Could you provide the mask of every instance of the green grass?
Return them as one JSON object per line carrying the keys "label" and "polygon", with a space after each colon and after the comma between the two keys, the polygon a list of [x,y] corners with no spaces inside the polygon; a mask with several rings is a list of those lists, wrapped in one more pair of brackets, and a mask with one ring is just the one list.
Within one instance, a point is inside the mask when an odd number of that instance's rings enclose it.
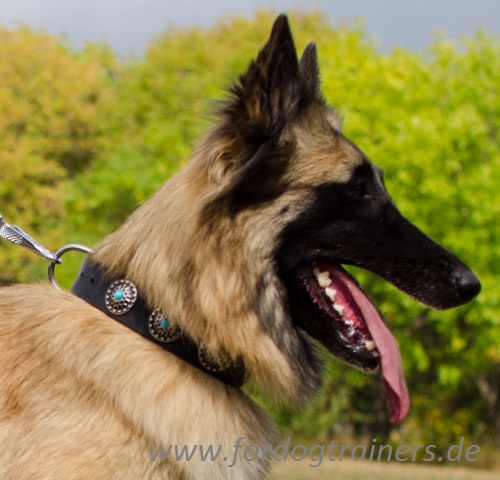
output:
{"label": "green grass", "polygon": [[449,466],[432,466],[403,463],[382,463],[366,461],[357,462],[350,460],[331,462],[325,461],[318,467],[311,467],[308,460],[297,462],[289,460],[285,462],[275,462],[269,480],[357,480],[361,479],[366,480],[499,480],[499,471],[478,470],[469,468]]}

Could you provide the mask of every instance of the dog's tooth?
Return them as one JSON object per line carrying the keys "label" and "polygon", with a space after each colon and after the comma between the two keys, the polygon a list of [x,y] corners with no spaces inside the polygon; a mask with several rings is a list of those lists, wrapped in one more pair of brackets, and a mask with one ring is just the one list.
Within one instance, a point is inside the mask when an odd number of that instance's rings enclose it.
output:
{"label": "dog's tooth", "polygon": [[335,289],[328,287],[325,288],[325,293],[327,296],[332,302],[333,303],[335,299],[337,293]]}
{"label": "dog's tooth", "polygon": [[334,310],[342,316],[344,312],[345,309],[344,306],[336,304],[333,305]]}
{"label": "dog's tooth", "polygon": [[317,279],[320,286],[324,288],[329,286],[330,284],[331,286],[332,281],[329,277],[329,273],[328,271],[322,272],[318,270],[317,273],[315,271],[315,275]]}
{"label": "dog's tooth", "polygon": [[366,348],[369,352],[373,352],[376,348],[376,345],[374,341],[370,340],[366,340],[365,342],[365,346]]}

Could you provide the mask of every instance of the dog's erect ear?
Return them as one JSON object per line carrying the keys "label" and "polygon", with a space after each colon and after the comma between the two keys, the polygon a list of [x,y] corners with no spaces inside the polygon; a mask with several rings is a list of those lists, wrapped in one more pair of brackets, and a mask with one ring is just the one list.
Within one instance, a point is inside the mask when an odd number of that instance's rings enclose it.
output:
{"label": "dog's erect ear", "polygon": [[244,137],[248,135],[251,141],[252,134],[257,136],[256,141],[262,141],[262,137],[269,137],[280,131],[290,114],[295,110],[300,98],[299,64],[294,43],[286,16],[280,15],[275,21],[268,41],[264,47],[259,53],[256,60],[252,62],[245,74],[241,76],[239,84],[231,89],[233,96],[232,100],[227,104],[225,110],[233,127],[239,128]]}
{"label": "dog's erect ear", "polygon": [[222,106],[223,122],[216,131],[221,149],[213,165],[214,178],[230,180],[227,189],[219,199],[228,205],[233,215],[242,209],[268,201],[280,195],[285,185],[280,181],[287,166],[288,155],[284,152],[285,145],[280,144],[280,135],[288,120],[295,118],[310,102],[319,97],[318,70],[315,45],[311,44],[306,48],[299,64],[294,43],[286,16],[280,15],[275,21],[268,41],[246,72],[239,78],[239,83],[230,90],[232,97]]}
{"label": "dog's erect ear", "polygon": [[300,60],[299,67],[299,71],[302,88],[302,95],[307,96],[309,101],[320,97],[320,92],[319,69],[317,57],[317,51],[315,43],[311,42],[307,46]]}

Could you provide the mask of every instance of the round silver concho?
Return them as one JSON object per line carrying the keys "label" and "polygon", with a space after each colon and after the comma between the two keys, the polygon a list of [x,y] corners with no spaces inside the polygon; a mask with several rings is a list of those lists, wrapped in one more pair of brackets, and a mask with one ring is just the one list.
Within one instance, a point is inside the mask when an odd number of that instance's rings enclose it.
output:
{"label": "round silver concho", "polygon": [[114,282],[110,285],[105,295],[105,304],[108,311],[115,315],[123,315],[130,311],[133,307],[137,300],[137,287],[129,280],[122,279]]}
{"label": "round silver concho", "polygon": [[181,329],[177,326],[172,326],[167,318],[162,315],[160,311],[156,308],[151,314],[148,321],[148,328],[151,335],[157,340],[164,343],[168,343],[173,342],[178,339],[181,335]]}
{"label": "round silver concho", "polygon": [[201,344],[198,350],[198,358],[201,364],[207,371],[214,372],[221,372],[228,369],[232,367],[233,363],[230,356],[224,351],[221,351],[213,353],[208,351],[204,344]]}

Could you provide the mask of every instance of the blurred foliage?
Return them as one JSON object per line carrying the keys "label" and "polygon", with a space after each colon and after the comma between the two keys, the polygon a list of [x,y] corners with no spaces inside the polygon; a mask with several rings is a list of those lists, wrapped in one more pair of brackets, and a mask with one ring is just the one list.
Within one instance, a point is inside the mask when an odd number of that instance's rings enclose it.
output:
{"label": "blurred foliage", "polygon": [[[102,48],[93,47],[75,54],[58,39],[23,28],[15,31],[0,30],[0,164],[1,174],[0,185],[1,213],[6,220],[19,225],[48,244],[56,244],[65,233],[62,225],[65,203],[65,183],[73,180],[90,165],[104,144],[105,124],[100,117],[100,107],[108,92],[105,79],[107,62],[114,62],[114,55]],[[10,246],[3,244],[0,250],[0,284],[34,279],[42,264],[38,262],[32,271],[33,255],[23,251],[12,251]]]}
{"label": "blurred foliage", "polygon": [[[363,271],[355,273],[386,317],[400,343],[413,404],[409,419],[400,426],[389,426],[380,379],[350,369],[329,358],[325,386],[312,405],[299,411],[273,407],[277,421],[296,435],[330,437],[344,431],[359,436],[450,445],[464,435],[469,443],[500,443],[500,370],[499,295],[496,283],[500,273],[500,193],[500,40],[481,31],[459,43],[440,38],[425,52],[415,53],[399,49],[382,55],[360,25],[334,28],[318,15],[291,15],[297,45],[300,50],[311,40],[317,41],[325,97],[345,116],[344,132],[384,169],[387,187],[404,215],[471,265],[482,281],[483,293],[470,305],[442,313],[429,310]],[[169,29],[152,43],[144,58],[118,61],[107,47],[89,44],[83,51],[73,52],[62,40],[25,29],[0,31],[0,110],[0,213],[52,247],[74,241],[93,244],[115,228],[188,159],[197,138],[210,125],[210,101],[223,98],[222,88],[234,81],[267,38],[274,15],[262,12],[252,19],[233,18],[222,20],[214,28]],[[0,283],[31,280],[42,274],[38,262],[4,242],[0,249]],[[61,274],[69,280],[74,273],[71,269]]]}

